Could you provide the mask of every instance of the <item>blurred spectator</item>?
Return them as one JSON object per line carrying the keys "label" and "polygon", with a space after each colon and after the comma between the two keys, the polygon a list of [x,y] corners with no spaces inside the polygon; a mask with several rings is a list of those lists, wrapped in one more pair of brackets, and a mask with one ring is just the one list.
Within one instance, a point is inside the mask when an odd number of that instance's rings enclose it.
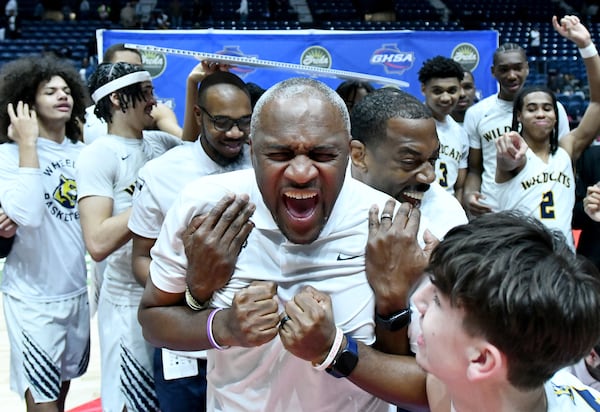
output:
{"label": "blurred spectator", "polygon": [[92,73],[93,73],[95,69],[94,65],[90,63],[90,61],[89,57],[83,57],[81,62],[81,66],[79,70],[79,73],[83,82],[87,85],[89,85],[89,79]]}
{"label": "blurred spectator", "polygon": [[79,19],[82,20],[88,20],[90,17],[91,9],[90,4],[88,0],[83,0],[80,2],[79,11]]}
{"label": "blurred spectator", "polygon": [[598,11],[600,7],[599,3],[597,0],[593,0],[595,1],[584,2],[582,6],[582,14],[587,17],[588,24],[593,22],[597,22],[598,18]]}
{"label": "blurred spectator", "polygon": [[555,93],[562,93],[564,89],[565,83],[564,77],[559,73],[557,69],[549,69],[548,72],[547,82],[547,86]]}
{"label": "blurred spectator", "polygon": [[16,0],[8,0],[5,7],[5,16],[10,17],[8,16],[14,15],[15,17],[18,13],[18,5]]}
{"label": "blurred spectator", "polygon": [[37,1],[34,8],[33,14],[34,20],[42,20],[44,17],[45,12],[45,8],[42,2],[41,1]]}
{"label": "blurred spectator", "polygon": [[136,11],[132,3],[133,2],[127,2],[125,6],[120,10],[120,24],[125,28],[134,28],[137,24]]}
{"label": "blurred spectator", "polygon": [[541,39],[541,35],[539,30],[539,26],[536,23],[530,30],[528,35],[529,37],[529,46],[528,55],[531,57],[539,57],[540,53]]}
{"label": "blurred spectator", "polygon": [[5,39],[15,39],[20,37],[21,35],[19,18],[15,9],[11,9],[8,14],[6,18],[5,29]]}
{"label": "blurred spectator", "polygon": [[135,6],[137,23],[138,22],[141,28],[148,24],[154,24],[152,20],[152,15],[153,11],[156,7],[157,1],[155,0],[139,0]]}
{"label": "blurred spectator", "polygon": [[108,20],[110,13],[110,6],[104,3],[103,3],[98,6],[97,10],[98,18],[103,21],[104,21]]}
{"label": "blurred spectator", "polygon": [[248,16],[248,1],[246,0],[241,0],[240,5],[236,12],[240,15],[239,20],[243,22],[247,20]]}
{"label": "blurred spectator", "polygon": [[170,24],[168,18],[168,14],[164,13],[162,9],[154,9],[152,13],[152,20],[154,28],[159,29],[168,29]]}
{"label": "blurred spectator", "polygon": [[172,28],[181,28],[183,25],[183,14],[182,5],[179,0],[171,0],[169,4],[169,12],[171,24]]}
{"label": "blurred spectator", "polygon": [[75,15],[73,13],[71,8],[69,4],[65,3],[62,8],[63,20],[66,21],[70,21],[75,19]]}

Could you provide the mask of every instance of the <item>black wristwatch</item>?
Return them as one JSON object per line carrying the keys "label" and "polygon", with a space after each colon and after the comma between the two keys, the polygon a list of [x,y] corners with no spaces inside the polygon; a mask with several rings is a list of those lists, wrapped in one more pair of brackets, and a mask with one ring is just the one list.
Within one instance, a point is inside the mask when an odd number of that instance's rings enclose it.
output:
{"label": "black wristwatch", "polygon": [[404,328],[410,323],[411,319],[411,308],[407,308],[388,316],[384,317],[376,313],[375,318],[377,325],[381,326],[383,329],[391,331],[397,331]]}
{"label": "black wristwatch", "polygon": [[358,362],[358,347],[357,343],[350,335],[346,334],[346,347],[338,354],[333,362],[325,371],[337,378],[347,377],[355,368]]}

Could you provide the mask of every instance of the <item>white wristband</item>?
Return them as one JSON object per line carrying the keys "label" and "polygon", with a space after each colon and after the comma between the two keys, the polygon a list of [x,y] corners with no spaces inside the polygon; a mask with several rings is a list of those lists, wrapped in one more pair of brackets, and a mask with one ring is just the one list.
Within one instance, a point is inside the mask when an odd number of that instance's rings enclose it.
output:
{"label": "white wristband", "polygon": [[589,45],[583,48],[578,49],[582,58],[589,58],[598,55],[598,52],[594,43],[590,43]]}
{"label": "white wristband", "polygon": [[340,327],[336,327],[336,333],[334,341],[326,358],[322,363],[316,365],[312,364],[314,368],[320,371],[324,370],[331,365],[337,355],[343,341],[344,334]]}

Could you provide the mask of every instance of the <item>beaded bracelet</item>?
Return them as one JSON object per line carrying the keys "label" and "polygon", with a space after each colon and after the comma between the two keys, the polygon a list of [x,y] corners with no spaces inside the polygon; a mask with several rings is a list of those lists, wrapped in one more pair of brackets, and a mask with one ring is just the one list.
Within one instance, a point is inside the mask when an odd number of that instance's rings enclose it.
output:
{"label": "beaded bracelet", "polygon": [[333,343],[327,356],[323,362],[319,364],[313,366],[316,370],[322,371],[329,367],[332,363],[337,355],[342,344],[344,335],[342,330],[338,327],[336,327],[336,334]]}
{"label": "beaded bracelet", "polygon": [[190,291],[189,286],[186,286],[185,293],[185,301],[188,307],[195,311],[205,310],[208,306],[208,300],[207,302],[203,304],[197,301],[193,296]]}
{"label": "beaded bracelet", "polygon": [[583,48],[578,49],[582,58],[588,58],[596,56],[598,53],[597,49],[593,42],[589,44],[589,45]]}
{"label": "beaded bracelet", "polygon": [[217,308],[212,310],[208,317],[207,322],[207,335],[209,342],[214,349],[221,351],[229,348],[229,346],[222,346],[218,344],[214,338],[212,330],[212,325],[215,315],[220,311],[224,309],[225,308]]}

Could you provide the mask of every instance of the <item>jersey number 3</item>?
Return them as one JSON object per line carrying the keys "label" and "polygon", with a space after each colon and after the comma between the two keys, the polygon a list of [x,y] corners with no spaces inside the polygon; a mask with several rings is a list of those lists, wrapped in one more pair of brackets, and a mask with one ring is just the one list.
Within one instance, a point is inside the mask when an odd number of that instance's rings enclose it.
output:
{"label": "jersey number 3", "polygon": [[439,182],[440,186],[444,187],[448,187],[448,181],[447,176],[448,172],[446,163],[442,162],[439,165],[439,167],[441,175],[439,178]]}

